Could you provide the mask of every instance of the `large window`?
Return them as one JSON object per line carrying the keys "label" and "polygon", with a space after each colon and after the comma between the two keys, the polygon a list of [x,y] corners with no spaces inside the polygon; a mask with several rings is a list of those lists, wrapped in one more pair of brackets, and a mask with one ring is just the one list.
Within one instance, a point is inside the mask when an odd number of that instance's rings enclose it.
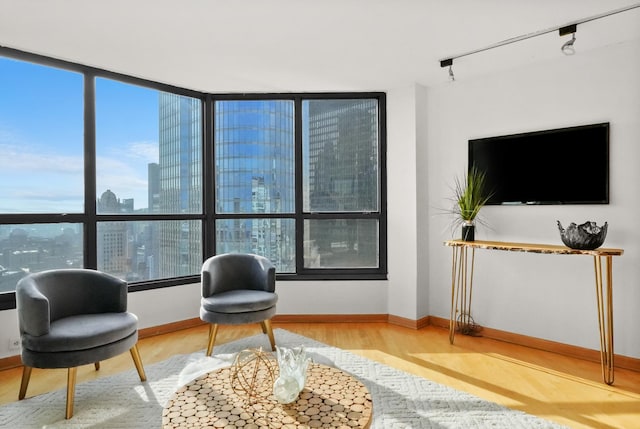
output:
{"label": "large window", "polygon": [[[83,74],[6,58],[0,56],[0,309],[12,303],[16,282],[29,272],[68,267],[82,267],[84,263],[84,225],[73,215],[84,211]],[[55,223],[47,213],[66,213],[66,219],[59,216]]]}
{"label": "large window", "polygon": [[379,243],[380,215],[379,106],[377,99],[362,98],[341,100],[303,100],[303,203],[305,218],[304,227],[304,268],[378,268],[380,264]]}
{"label": "large window", "polygon": [[215,132],[214,136],[215,158],[215,211],[221,218],[216,223],[216,249],[217,253],[234,252],[247,252],[260,254],[270,259],[280,273],[295,273],[295,223],[293,219],[280,217],[266,217],[265,214],[292,215],[295,211],[294,103],[290,100],[233,100],[215,102]]}
{"label": "large window", "polygon": [[26,273],[65,267],[96,268],[130,281],[130,290],[140,290],[198,281],[201,264],[210,255],[231,252],[248,252],[264,255],[275,263],[279,279],[377,279],[386,277],[386,237],[384,171],[385,99],[383,93],[218,95],[200,93],[0,47],[0,233],[0,309],[15,306],[15,285]]}
{"label": "large window", "polygon": [[0,57],[0,213],[83,213],[84,172],[83,127],[83,78],[82,74]]}
{"label": "large window", "polygon": [[[96,165],[97,227],[97,268],[130,281],[144,281],[197,275],[202,264],[202,149],[203,145],[202,122],[202,100],[142,87],[109,79],[97,78],[95,82]],[[168,215],[183,217],[179,220],[163,220]],[[140,215],[148,215],[148,220],[137,220]],[[103,221],[103,216],[111,215],[108,221]],[[187,217],[188,213],[198,217]]]}

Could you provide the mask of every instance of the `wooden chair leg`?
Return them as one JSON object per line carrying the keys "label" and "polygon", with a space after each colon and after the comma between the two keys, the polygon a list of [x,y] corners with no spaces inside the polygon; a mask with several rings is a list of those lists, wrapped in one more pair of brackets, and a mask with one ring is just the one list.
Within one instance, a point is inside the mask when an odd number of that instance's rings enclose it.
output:
{"label": "wooden chair leg", "polygon": [[72,368],[68,368],[67,385],[67,397],[66,408],[65,419],[69,419],[73,416],[75,388],[77,371],[77,366]]}
{"label": "wooden chair leg", "polygon": [[218,329],[218,324],[211,324],[210,326],[209,333],[209,337],[207,349],[206,354],[206,356],[211,356],[214,344]]}
{"label": "wooden chair leg", "polygon": [[96,362],[94,363],[95,369],[96,371],[100,370],[100,362]]}
{"label": "wooden chair leg", "polygon": [[268,335],[270,343],[271,343],[272,351],[276,351],[276,345],[274,336],[272,328],[271,321],[270,320],[266,320],[262,322],[261,321],[261,325],[264,333]]}
{"label": "wooden chair leg", "polygon": [[130,350],[131,355],[138,373],[141,381],[146,381],[146,376],[142,362],[139,353],[136,343]]}
{"label": "wooden chair leg", "polygon": [[32,371],[32,367],[26,366],[26,364],[23,368],[23,372],[22,377],[21,384],[19,392],[19,400],[20,400],[24,399],[30,379],[30,378]]}

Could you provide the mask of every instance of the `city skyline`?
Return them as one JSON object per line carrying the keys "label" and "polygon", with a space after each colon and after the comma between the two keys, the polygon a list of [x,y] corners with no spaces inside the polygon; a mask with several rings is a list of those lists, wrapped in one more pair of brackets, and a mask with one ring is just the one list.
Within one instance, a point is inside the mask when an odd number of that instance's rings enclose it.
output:
{"label": "city skyline", "polygon": [[[212,213],[223,216],[210,223],[217,253],[237,252],[262,254],[272,260],[279,273],[297,273],[297,251],[303,252],[303,268],[377,268],[379,264],[379,221],[366,215],[379,210],[378,107],[376,98],[302,100],[300,116],[295,115],[296,104],[292,99],[215,100],[211,118],[203,118],[203,100],[104,78],[95,78],[95,202],[97,215],[123,214],[122,219],[99,220],[96,224],[96,268],[133,282],[198,275],[203,258],[203,222],[200,218],[138,220],[133,214],[175,215]],[[85,207],[85,179],[83,74],[0,58],[0,90],[9,85],[21,87],[0,100],[0,149],[12,148],[3,161],[11,173],[0,170],[0,213],[84,213]],[[84,266],[86,238],[81,224],[4,225],[0,232],[0,268],[4,284],[29,271],[50,268]],[[214,207],[203,207],[204,169],[213,166]],[[204,123],[213,123],[213,163],[203,159]],[[335,213],[328,218],[293,219],[299,209],[307,213]],[[300,159],[296,160],[296,127],[300,127]],[[339,213],[366,213],[362,218],[334,216]],[[22,98],[15,109],[8,108],[12,98]],[[301,173],[302,179],[298,195],[295,182]],[[8,186],[10,175],[16,185]]]}

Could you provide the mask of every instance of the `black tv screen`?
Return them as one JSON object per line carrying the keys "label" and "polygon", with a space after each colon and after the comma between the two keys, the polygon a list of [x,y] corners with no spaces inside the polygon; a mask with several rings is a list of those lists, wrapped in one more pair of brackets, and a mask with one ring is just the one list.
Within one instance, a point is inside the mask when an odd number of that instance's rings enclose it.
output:
{"label": "black tv screen", "polygon": [[485,172],[487,188],[492,194],[488,204],[496,205],[503,204],[609,204],[609,122],[588,125],[469,140],[468,156],[469,168],[475,165],[479,169]]}

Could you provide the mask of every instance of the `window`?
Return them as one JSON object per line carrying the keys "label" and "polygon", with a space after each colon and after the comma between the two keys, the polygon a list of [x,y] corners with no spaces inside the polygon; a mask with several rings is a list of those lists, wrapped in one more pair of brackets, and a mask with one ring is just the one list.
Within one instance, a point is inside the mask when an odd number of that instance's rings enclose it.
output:
{"label": "window", "polygon": [[83,78],[82,74],[0,57],[0,151],[0,213],[80,213],[84,211],[83,114]]}
{"label": "window", "polygon": [[377,269],[380,265],[379,241],[380,235],[380,185],[378,103],[376,99],[363,98],[340,100],[303,100],[303,203],[305,220],[304,225],[304,268],[350,268]]}
{"label": "window", "polygon": [[292,100],[234,100],[215,102],[214,160],[215,164],[215,213],[222,216],[216,223],[216,253],[245,252],[261,254],[271,260],[279,273],[295,273],[295,222],[292,218],[264,216],[268,214],[292,215],[295,211],[294,105]]}
{"label": "window", "polygon": [[[76,214],[84,212],[83,75],[51,67],[47,67],[13,59],[0,57],[0,157],[0,309],[12,307],[14,299],[13,294],[17,281],[29,272],[49,269],[84,266],[84,229]],[[65,213],[65,216],[55,216],[48,213]]]}
{"label": "window", "polygon": [[83,224],[59,223],[53,224],[0,224],[0,294],[14,291],[17,281],[29,272],[34,272],[57,268],[82,268],[84,263],[83,244]]}
{"label": "window", "polygon": [[126,279],[134,291],[198,281],[202,261],[209,255],[230,252],[249,252],[264,255],[275,263],[279,279],[381,279],[386,277],[386,234],[384,173],[385,99],[382,93],[217,95],[205,94],[0,47],[0,144],[3,156],[0,160],[0,309],[15,307],[15,284],[25,274],[51,268],[74,267],[95,268]]}
{"label": "window", "polygon": [[[97,268],[132,282],[198,275],[201,267],[203,251],[202,246],[202,103],[200,99],[165,92],[98,77],[95,83],[96,126]],[[180,216],[181,220],[161,220],[167,215]],[[153,216],[145,221],[136,220],[141,215]],[[102,214],[112,220],[102,222]]]}
{"label": "window", "polygon": [[[335,276],[375,274],[384,270],[384,258],[380,255],[381,223],[383,216],[381,207],[379,99],[364,96],[357,98],[317,98],[293,97],[283,100],[252,99],[248,96],[240,100],[217,100],[214,105],[215,119],[214,145],[215,180],[216,253],[233,251],[258,253],[271,258],[280,274]],[[296,152],[303,154],[300,162],[296,162]],[[301,112],[296,117],[296,106]],[[296,139],[296,130],[302,131]],[[301,186],[296,187],[297,178]]]}

